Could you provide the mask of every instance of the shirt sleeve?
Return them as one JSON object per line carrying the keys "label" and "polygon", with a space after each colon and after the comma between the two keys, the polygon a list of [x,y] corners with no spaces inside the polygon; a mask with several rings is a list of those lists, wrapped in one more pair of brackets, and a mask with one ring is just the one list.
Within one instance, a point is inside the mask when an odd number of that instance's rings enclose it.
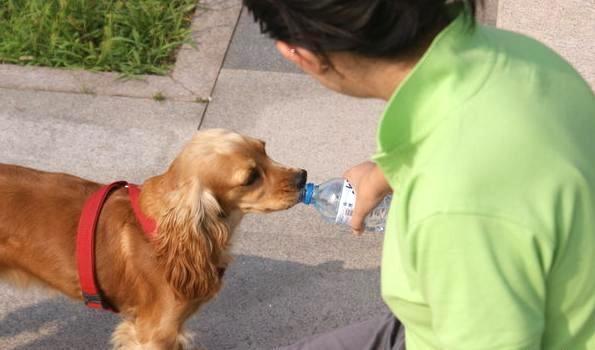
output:
{"label": "shirt sleeve", "polygon": [[487,216],[460,214],[441,214],[430,217],[416,226],[406,239],[412,253],[409,259],[421,292],[428,304],[432,314],[432,326],[437,338],[444,349],[492,350],[539,349],[544,328],[545,290],[546,277],[543,250],[547,245],[526,229],[509,221]]}

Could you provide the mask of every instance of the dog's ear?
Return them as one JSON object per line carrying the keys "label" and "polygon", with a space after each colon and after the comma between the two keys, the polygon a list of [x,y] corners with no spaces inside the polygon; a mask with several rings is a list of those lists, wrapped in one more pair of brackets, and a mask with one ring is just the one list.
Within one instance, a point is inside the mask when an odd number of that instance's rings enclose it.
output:
{"label": "dog's ear", "polygon": [[229,236],[229,227],[220,217],[221,209],[215,197],[209,192],[203,189],[196,179],[167,193],[165,201],[166,205],[158,223],[157,254],[164,267],[167,280],[179,295],[191,299],[210,298],[218,289],[220,281],[219,270],[217,265],[228,242]]}

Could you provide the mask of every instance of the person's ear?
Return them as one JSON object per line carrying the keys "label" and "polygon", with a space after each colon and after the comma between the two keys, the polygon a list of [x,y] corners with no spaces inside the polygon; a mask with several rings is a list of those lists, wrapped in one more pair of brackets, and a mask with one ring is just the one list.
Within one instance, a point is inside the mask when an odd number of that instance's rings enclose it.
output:
{"label": "person's ear", "polygon": [[297,46],[290,45],[282,41],[276,41],[276,47],[277,49],[285,59],[291,62],[307,73],[314,75],[321,75],[328,71],[329,66],[324,59],[310,50]]}

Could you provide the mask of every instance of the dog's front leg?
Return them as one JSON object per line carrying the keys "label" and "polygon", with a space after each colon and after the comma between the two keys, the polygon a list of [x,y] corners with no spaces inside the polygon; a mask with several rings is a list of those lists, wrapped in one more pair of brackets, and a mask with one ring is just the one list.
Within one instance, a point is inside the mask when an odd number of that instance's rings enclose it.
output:
{"label": "dog's front leg", "polygon": [[189,349],[190,341],[188,337],[183,333],[183,324],[188,314],[177,308],[170,308],[154,306],[149,309],[146,308],[133,319],[123,321],[116,329],[112,336],[112,342],[114,349],[119,350],[180,350]]}

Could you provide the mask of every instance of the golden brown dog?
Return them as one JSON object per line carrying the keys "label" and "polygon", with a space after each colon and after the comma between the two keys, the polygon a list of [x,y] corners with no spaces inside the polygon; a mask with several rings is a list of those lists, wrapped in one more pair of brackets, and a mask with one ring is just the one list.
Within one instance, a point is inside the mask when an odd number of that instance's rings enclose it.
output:
{"label": "golden brown dog", "polygon": [[[282,166],[266,156],[264,142],[220,129],[197,132],[164,174],[150,178],[143,183],[140,201],[142,211],[157,222],[157,234],[151,241],[145,237],[134,216],[126,189],[119,189],[110,196],[100,215],[96,233],[96,278],[107,300],[120,311],[124,319],[113,334],[112,341],[116,349],[180,349],[184,347],[183,322],[218,292],[222,283],[219,270],[226,267],[230,260],[227,254],[232,232],[246,213],[260,213],[286,209],[296,204],[306,179],[306,171]],[[82,300],[75,258],[77,226],[84,201],[102,185],[66,174],[44,172],[13,165],[0,165],[0,278],[20,282],[40,282],[73,298]]]}

